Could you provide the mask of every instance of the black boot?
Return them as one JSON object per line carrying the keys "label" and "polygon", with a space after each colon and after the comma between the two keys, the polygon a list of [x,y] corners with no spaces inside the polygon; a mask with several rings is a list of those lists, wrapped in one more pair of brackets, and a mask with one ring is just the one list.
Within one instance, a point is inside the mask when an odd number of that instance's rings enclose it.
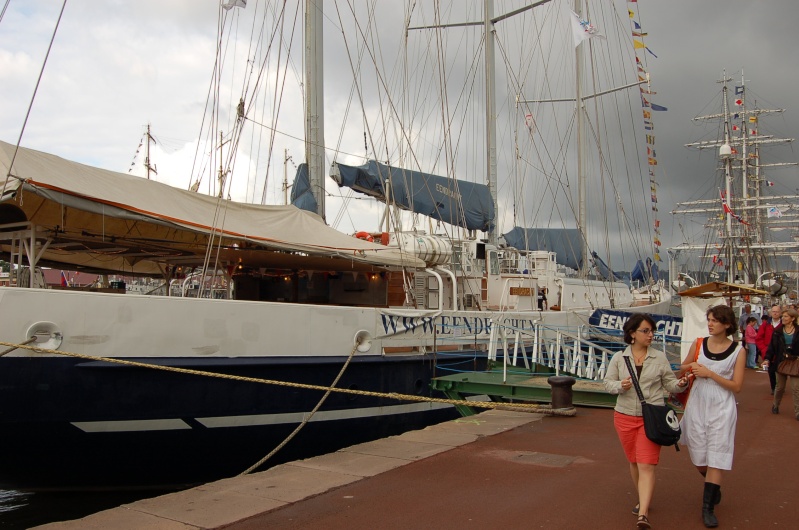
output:
{"label": "black boot", "polygon": [[[720,485],[718,489],[716,492],[713,503],[716,505],[720,503],[721,499]],[[700,471],[700,474],[704,477],[706,477],[707,471]],[[797,415],[797,419],[799,420],[799,415]]]}
{"label": "black boot", "polygon": [[705,526],[709,528],[713,528],[718,526],[718,521],[714,513],[714,506],[720,486],[712,483],[706,482],[704,485],[702,512],[703,521]]}

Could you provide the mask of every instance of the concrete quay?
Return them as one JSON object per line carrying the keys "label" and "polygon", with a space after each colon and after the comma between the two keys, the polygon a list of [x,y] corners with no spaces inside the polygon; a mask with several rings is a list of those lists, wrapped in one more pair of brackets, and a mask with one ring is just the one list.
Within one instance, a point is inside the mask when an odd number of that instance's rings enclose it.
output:
{"label": "concrete quay", "polygon": [[[260,473],[227,479],[180,492],[130,503],[73,521],[47,524],[36,528],[53,530],[92,529],[176,530],[181,529],[326,529],[507,528],[598,529],[635,528],[636,517],[630,511],[637,501],[626,462],[612,424],[612,409],[579,408],[576,417],[550,417],[522,412],[490,411],[396,436],[343,449],[335,453],[281,465]],[[722,502],[715,509],[721,528],[795,528],[799,519],[799,423],[793,415],[790,394],[785,395],[779,416],[771,414],[771,398],[767,374],[747,370],[744,386],[738,397],[738,423],[733,470],[724,475]],[[687,451],[664,446],[658,468],[655,495],[649,518],[654,528],[704,529],[701,518],[702,478],[691,464]]]}

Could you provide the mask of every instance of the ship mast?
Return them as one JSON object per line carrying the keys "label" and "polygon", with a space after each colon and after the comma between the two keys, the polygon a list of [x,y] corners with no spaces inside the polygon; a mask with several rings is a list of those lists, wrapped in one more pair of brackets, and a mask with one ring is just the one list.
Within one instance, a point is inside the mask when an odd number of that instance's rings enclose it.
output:
{"label": "ship mast", "polygon": [[[733,80],[725,72],[717,83],[722,83],[722,113],[695,117],[695,121],[723,120],[723,139],[690,143],[685,146],[698,149],[717,149],[724,176],[723,197],[720,197],[724,215],[723,224],[713,220],[719,214],[719,199],[700,200],[678,203],[672,214],[704,214],[708,216],[707,228],[716,229],[723,228],[721,235],[722,245],[716,255],[726,261],[727,281],[732,281],[740,271],[741,279],[747,283],[752,283],[765,272],[777,271],[772,260],[778,256],[799,250],[799,242],[767,242],[766,229],[775,225],[774,220],[764,215],[764,209],[773,208],[782,213],[794,208],[799,195],[764,196],[762,192],[766,182],[759,169],[766,167],[797,165],[794,163],[762,164],[760,160],[760,146],[765,145],[793,142],[793,138],[776,138],[758,133],[757,126],[760,115],[785,111],[782,109],[770,110],[747,107],[745,79],[742,72],[740,86],[735,87],[735,107],[741,107],[733,112],[730,108],[728,83]],[[707,245],[686,243],[672,248],[677,253],[683,251],[708,250]],[[736,130],[741,130],[737,136],[732,133]],[[749,128],[753,123],[756,128]]]}
{"label": "ship mast", "polygon": [[325,176],[324,165],[325,161],[324,120],[323,58],[323,0],[306,0],[305,54],[306,96],[305,150],[309,176],[310,189],[316,201],[318,214],[325,220]]}
{"label": "ship mast", "polygon": [[486,101],[486,142],[488,187],[493,203],[494,218],[491,223],[489,234],[489,242],[494,245],[498,244],[497,231],[498,202],[497,197],[497,159],[496,136],[496,103],[495,99],[496,84],[494,68],[494,55],[495,33],[493,17],[493,0],[484,0],[484,9],[485,61],[486,83],[485,97]]}
{"label": "ship mast", "polygon": [[155,165],[150,163],[150,143],[156,144],[155,138],[151,135],[151,127],[148,122],[146,133],[145,144],[145,157],[144,166],[146,170],[146,176],[149,181],[151,172],[157,176],[157,170]]}

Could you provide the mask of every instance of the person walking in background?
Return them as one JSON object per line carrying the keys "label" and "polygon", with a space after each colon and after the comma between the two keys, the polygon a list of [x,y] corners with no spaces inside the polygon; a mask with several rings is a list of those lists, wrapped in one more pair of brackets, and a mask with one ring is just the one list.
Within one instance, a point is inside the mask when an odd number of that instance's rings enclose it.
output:
{"label": "person walking in background", "polygon": [[629,345],[625,350],[614,354],[609,364],[604,384],[609,394],[618,394],[614,415],[614,425],[629,463],[629,470],[638,494],[638,503],[632,510],[638,517],[635,528],[652,528],[647,517],[655,485],[655,468],[659,461],[661,446],[649,440],[645,435],[641,405],[624,358],[628,356],[634,365],[641,390],[646,402],[658,405],[664,405],[664,391],[676,393],[684,391],[687,386],[686,379],[677,380],[664,353],[651,347],[657,323],[649,315],[639,313],[631,316],[623,326],[624,341]]}
{"label": "person walking in background", "polygon": [[785,375],[778,372],[779,364],[787,359],[795,359],[799,354],[799,339],[795,338],[796,334],[797,320],[799,320],[799,314],[794,308],[783,311],[781,319],[781,325],[775,329],[772,335],[772,339],[766,354],[766,359],[771,373],[772,367],[776,372],[776,385],[772,407],[772,414],[779,414],[779,406],[789,379],[791,384],[794,406],[794,415],[799,421],[799,378]]}
{"label": "person walking in background", "polygon": [[720,502],[722,471],[731,470],[732,466],[737,415],[735,395],[742,387],[746,360],[744,350],[736,341],[730,339],[738,331],[733,310],[724,304],[710,307],[706,312],[709,336],[703,339],[699,357],[694,361],[681,365],[678,375],[683,376],[690,372],[696,377],[681,423],[682,433],[680,443],[688,448],[691,461],[705,478],[702,507],[702,518],[706,527],[718,527],[718,521],[714,513],[714,507]]}
{"label": "person walking in background", "polygon": [[[781,319],[782,309],[780,304],[773,304],[770,309],[769,318],[764,318],[758,331],[756,341],[761,360],[765,359],[766,353],[771,341],[772,335],[775,328],[781,324]],[[763,368],[767,370],[769,377],[771,389],[771,393],[774,394],[776,383],[776,366],[769,366],[767,365]]]}
{"label": "person walking in background", "polygon": [[756,320],[756,329],[760,324],[760,320],[756,314],[752,313],[751,308],[751,304],[745,304],[744,308],[738,321],[738,328],[741,332],[743,334],[746,327],[746,322],[750,317],[754,317]]}
{"label": "person walking in background", "polygon": [[757,319],[753,317],[749,317],[746,323],[746,327],[744,333],[744,337],[747,353],[747,357],[746,368],[757,369],[757,345],[756,343],[757,331],[756,327],[757,323]]}

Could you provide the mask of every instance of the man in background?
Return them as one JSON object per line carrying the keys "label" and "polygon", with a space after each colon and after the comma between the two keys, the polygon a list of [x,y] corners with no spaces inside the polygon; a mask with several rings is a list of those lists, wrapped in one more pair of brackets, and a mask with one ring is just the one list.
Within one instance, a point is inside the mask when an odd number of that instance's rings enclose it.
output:
{"label": "man in background", "polygon": [[[781,319],[782,309],[780,304],[773,304],[770,309],[768,317],[764,318],[758,330],[756,338],[756,343],[759,354],[758,362],[760,363],[765,356],[766,351],[770,343],[773,332],[776,327],[781,324]],[[776,385],[776,366],[769,365],[768,371],[771,388],[771,392],[773,395]]]}

